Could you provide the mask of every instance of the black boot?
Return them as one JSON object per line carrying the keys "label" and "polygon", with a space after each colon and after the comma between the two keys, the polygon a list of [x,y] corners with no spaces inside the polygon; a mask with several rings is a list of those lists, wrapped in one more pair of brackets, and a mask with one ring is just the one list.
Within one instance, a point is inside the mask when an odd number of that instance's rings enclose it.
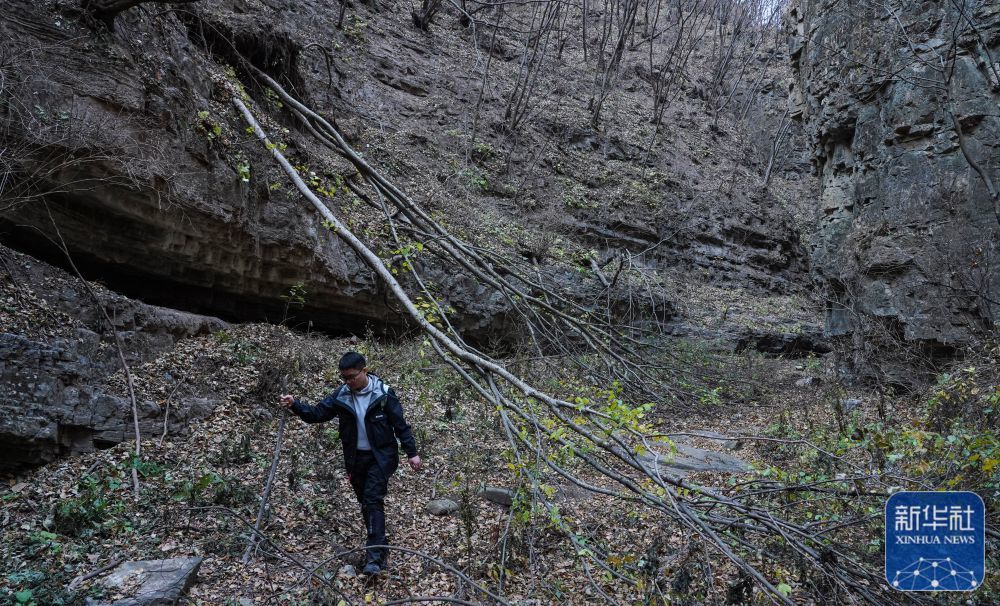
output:
{"label": "black boot", "polygon": [[[368,511],[367,529],[368,531],[366,546],[380,545],[384,545],[386,541],[385,532],[385,523],[384,512],[380,510],[372,509]],[[367,549],[367,561],[363,571],[364,574],[376,574],[385,568],[385,563],[384,548],[372,548]]]}

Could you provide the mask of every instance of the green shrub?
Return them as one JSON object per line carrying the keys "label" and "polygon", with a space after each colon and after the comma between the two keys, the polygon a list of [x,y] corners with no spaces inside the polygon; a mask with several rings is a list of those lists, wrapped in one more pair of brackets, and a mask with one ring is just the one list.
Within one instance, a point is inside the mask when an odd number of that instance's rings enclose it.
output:
{"label": "green shrub", "polygon": [[254,490],[242,484],[238,478],[230,476],[225,476],[220,478],[216,483],[212,495],[212,502],[215,504],[235,508],[245,505],[254,501],[257,495]]}
{"label": "green shrub", "polygon": [[78,486],[79,496],[62,500],[55,507],[53,518],[53,529],[58,533],[70,536],[78,536],[89,530],[99,527],[107,520],[112,504],[105,492],[101,482],[91,475],[86,475]]}

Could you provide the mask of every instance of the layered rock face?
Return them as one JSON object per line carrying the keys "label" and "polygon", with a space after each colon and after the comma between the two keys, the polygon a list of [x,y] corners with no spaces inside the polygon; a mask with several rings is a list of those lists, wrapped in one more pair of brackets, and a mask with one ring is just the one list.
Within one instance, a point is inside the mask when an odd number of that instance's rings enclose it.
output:
{"label": "layered rock face", "polygon": [[[0,204],[0,237],[17,248],[55,263],[63,255],[48,242],[63,239],[86,276],[101,278],[118,291],[151,302],[237,320],[280,320],[287,314],[287,292],[298,284],[308,292],[295,320],[337,332],[392,331],[403,323],[370,272],[335,235],[324,229],[257,142],[247,138],[244,125],[227,102],[227,86],[238,80],[246,86],[269,130],[288,145],[287,154],[328,187],[335,177],[350,178],[351,167],[330,168],[337,160],[297,126],[277,101],[252,85],[255,78],[241,61],[251,62],[328,116],[335,116],[349,140],[375,164],[430,205],[438,203],[458,231],[465,225],[455,214],[497,215],[499,231],[524,217],[507,193],[480,182],[482,208],[455,210],[435,201],[437,182],[452,187],[472,172],[456,171],[453,156],[460,135],[482,89],[479,78],[466,75],[472,43],[465,28],[443,17],[432,37],[391,20],[396,7],[372,14],[359,5],[346,26],[338,27],[341,7],[325,2],[219,2],[170,11],[129,10],[119,15],[111,32],[86,21],[73,0],[44,3],[12,0],[0,24],[0,50],[10,57],[0,114],[21,181]],[[520,199],[555,200],[559,229],[605,254],[649,251],[650,266],[695,267],[702,279],[781,290],[794,289],[805,268],[797,232],[765,191],[742,193],[742,182],[722,180],[737,153],[713,155],[701,147],[734,145],[700,122],[701,113],[692,109],[677,127],[706,139],[697,145],[678,145],[674,163],[641,152],[639,144],[607,143],[598,135],[577,136],[570,124],[556,123],[523,136],[541,150],[570,149],[513,161],[511,182],[521,184]],[[623,209],[628,225],[607,217],[578,219],[560,201],[567,197],[557,177],[559,166],[588,160],[612,177],[645,159],[664,175],[656,188],[637,177],[623,201],[642,196],[640,205],[677,206],[675,213],[691,223],[678,226],[675,216],[633,218],[634,208]],[[446,294],[459,328],[473,340],[516,334],[502,297],[429,262],[424,274]],[[343,190],[329,204],[370,243],[382,219]],[[609,197],[594,175],[564,177],[596,200]],[[501,130],[487,115],[503,109],[504,98],[487,95],[482,129]],[[567,105],[582,112],[587,104],[585,87],[567,86]],[[493,62],[498,81],[516,72],[517,56]],[[649,86],[630,70],[626,90]]]}
{"label": "layered rock face", "polygon": [[[678,100],[658,145],[645,118],[652,94],[641,51],[622,75],[622,118],[597,132],[587,128],[589,67],[571,60],[552,61],[544,75],[560,102],[538,107],[539,119],[519,133],[507,167],[502,164],[505,95],[520,69],[519,53],[494,59],[490,86],[484,88],[471,28],[441,17],[431,34],[410,29],[408,12],[389,2],[377,14],[359,3],[341,25],[342,5],[321,0],[232,0],[153,10],[154,3],[124,11],[109,30],[82,15],[79,0],[9,0],[0,21],[0,241],[54,264],[66,265],[64,247],[84,275],[132,298],[234,320],[270,320],[340,332],[391,331],[404,325],[387,293],[357,256],[318,220],[228,102],[232,89],[243,86],[254,112],[307,180],[346,224],[388,261],[401,258],[387,233],[384,213],[348,191],[354,169],[299,128],[273,93],[256,86],[255,66],[327,116],[336,119],[349,142],[458,235],[527,258],[536,272],[580,301],[641,322],[664,323],[677,314],[668,298],[645,273],[674,268],[697,279],[758,292],[796,292],[806,269],[798,231],[783,203],[748,162],[742,126],[709,120],[697,89],[705,89],[704,73]],[[52,337],[0,325],[0,459],[15,465],[49,460],[61,453],[103,447],[126,439],[132,430],[129,403],[108,382],[119,367],[81,293],[58,289],[52,304],[86,316],[85,327]],[[524,329],[521,317],[507,318],[507,301],[497,292],[427,254],[414,261],[424,279],[454,312],[450,322],[471,341],[515,343]],[[168,350],[183,336],[217,329],[219,321],[120,299],[111,303],[130,352],[141,357]],[[642,279],[609,294],[585,262],[572,256],[582,248],[615,285],[630,283],[630,268],[643,269]],[[191,398],[169,418],[178,428],[210,410],[212,402]],[[141,430],[158,434],[166,412],[151,400],[140,402]],[[747,345],[785,354],[807,348],[798,337],[762,346],[766,336],[751,335]],[[478,159],[461,158],[483,90]],[[796,160],[777,162],[786,172],[799,173],[796,153]],[[783,112],[773,98],[763,114]]]}
{"label": "layered rock face", "polygon": [[[848,3],[819,0],[800,0],[791,6],[787,22],[795,80],[790,101],[813,141],[815,167],[821,179],[818,225],[812,244],[812,267],[827,296],[827,334],[852,338],[857,361],[891,381],[906,381],[907,368],[946,355],[991,331],[1000,309],[1000,212],[997,191],[1000,179],[1000,5],[989,2],[929,2]],[[890,355],[867,356],[865,352],[877,350]]]}
{"label": "layered rock face", "polygon": [[[84,452],[111,446],[134,436],[131,402],[112,378],[122,370],[117,350],[110,338],[102,338],[105,321],[92,296],[76,281],[59,270],[0,246],[0,403],[0,472],[50,461],[65,453]],[[179,339],[220,330],[228,326],[221,320],[140,303],[106,291],[101,302],[112,321],[130,367],[138,365],[172,349]],[[219,402],[210,395],[188,394],[174,402],[165,425],[166,409],[150,399],[137,399],[140,430],[146,437],[182,433],[190,423],[210,414]],[[40,298],[32,303],[39,317],[18,309],[23,298]],[[28,291],[27,284],[38,290]]]}
{"label": "layered rock face", "polygon": [[[13,58],[6,71],[0,115],[17,182],[0,190],[0,234],[5,242],[55,264],[64,261],[55,242],[64,242],[85,274],[102,279],[120,292],[152,302],[233,319],[281,321],[288,312],[288,291],[299,284],[307,292],[292,314],[329,331],[363,333],[368,325],[379,332],[402,324],[371,273],[346,245],[322,225],[300,197],[274,186],[284,182],[262,148],[247,137],[220,87],[226,54],[234,64],[237,51],[307,97],[297,61],[307,53],[292,39],[297,20],[333,30],[337,12],[321,5],[308,8],[307,15],[292,12],[286,28],[273,19],[280,11],[250,17],[225,6],[215,12],[151,15],[132,10],[118,17],[113,32],[90,26],[75,10],[78,3],[41,4],[18,0],[11,3],[0,23],[2,49]],[[454,286],[452,306],[464,311],[467,330],[496,330],[503,317],[499,297],[458,285]],[[320,156],[284,129],[292,154],[306,164]],[[448,275],[433,275],[438,284],[448,285]],[[343,192],[333,206],[351,203]],[[330,22],[315,22],[318,14]]]}

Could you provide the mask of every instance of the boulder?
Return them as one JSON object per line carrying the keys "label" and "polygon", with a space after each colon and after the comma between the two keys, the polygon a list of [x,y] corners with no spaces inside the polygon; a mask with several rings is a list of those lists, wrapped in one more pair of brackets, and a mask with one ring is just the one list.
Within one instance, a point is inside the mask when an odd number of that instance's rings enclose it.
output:
{"label": "boulder", "polygon": [[675,443],[676,452],[651,452],[641,455],[641,459],[655,472],[666,474],[675,477],[684,477],[690,472],[743,473],[751,470],[750,465],[733,455],[697,448],[683,443]]}
{"label": "boulder", "polygon": [[848,414],[862,404],[862,400],[857,398],[849,398],[841,400],[841,404],[844,414]]}
{"label": "boulder", "polygon": [[127,596],[110,602],[87,599],[88,606],[174,606],[182,602],[182,596],[196,580],[198,570],[203,560],[201,557],[182,557],[161,560],[133,561],[123,563],[99,582],[111,592],[122,593]]}
{"label": "boulder", "polygon": [[477,493],[477,496],[505,507],[509,507],[512,505],[514,497],[514,492],[508,489],[497,487],[486,487]]}
{"label": "boulder", "polygon": [[820,378],[812,376],[807,376],[797,380],[794,385],[801,388],[818,386],[822,382]]}
{"label": "boulder", "polygon": [[459,506],[455,501],[444,498],[430,500],[426,505],[425,510],[430,514],[438,516],[448,515],[458,510]]}
{"label": "boulder", "polygon": [[357,573],[355,567],[352,565],[348,564],[341,567],[338,571],[338,576],[344,578],[353,578],[357,577]]}

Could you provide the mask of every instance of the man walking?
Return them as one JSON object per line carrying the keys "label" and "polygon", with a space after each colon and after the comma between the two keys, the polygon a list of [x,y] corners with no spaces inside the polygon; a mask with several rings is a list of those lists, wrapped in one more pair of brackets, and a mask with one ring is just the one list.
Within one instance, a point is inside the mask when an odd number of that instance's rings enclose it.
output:
{"label": "man walking", "polygon": [[386,548],[371,548],[386,544],[384,504],[389,478],[398,466],[398,440],[406,454],[410,467],[417,471],[422,465],[410,427],[405,420],[400,402],[394,392],[384,384],[380,378],[367,371],[365,358],[358,352],[347,352],[341,359],[338,366],[343,384],[316,405],[309,405],[290,395],[282,395],[279,402],[307,423],[319,423],[338,418],[345,464],[350,482],[359,502],[367,531],[367,560],[362,572],[372,576],[385,568],[387,552]]}

